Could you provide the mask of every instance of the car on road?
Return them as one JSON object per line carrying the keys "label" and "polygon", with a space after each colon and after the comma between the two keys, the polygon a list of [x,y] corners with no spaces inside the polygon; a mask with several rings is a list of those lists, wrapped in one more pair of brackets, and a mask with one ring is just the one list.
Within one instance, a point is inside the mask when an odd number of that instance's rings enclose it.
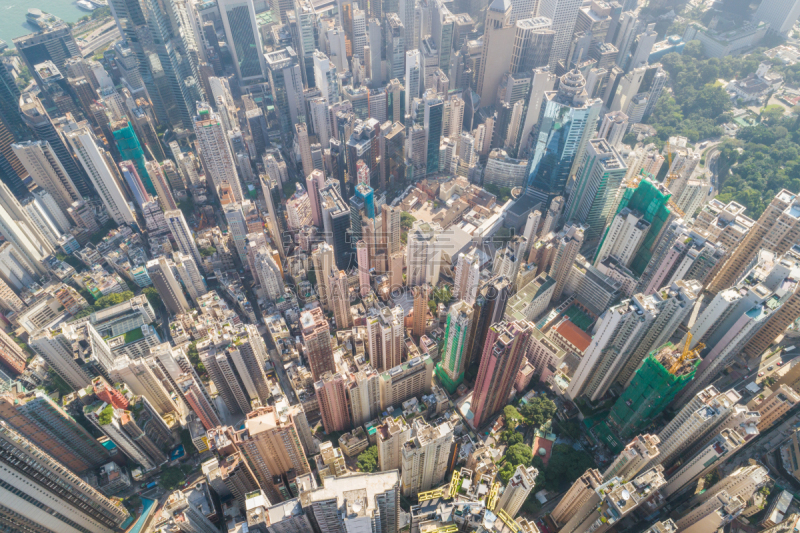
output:
{"label": "car on road", "polygon": [[783,363],[782,361],[779,361],[775,364],[780,367]]}
{"label": "car on road", "polygon": [[766,369],[769,371],[772,371],[774,368],[774,366],[770,366]]}
{"label": "car on road", "polygon": [[764,373],[763,372],[759,372],[758,375],[758,377],[763,377],[764,375]]}

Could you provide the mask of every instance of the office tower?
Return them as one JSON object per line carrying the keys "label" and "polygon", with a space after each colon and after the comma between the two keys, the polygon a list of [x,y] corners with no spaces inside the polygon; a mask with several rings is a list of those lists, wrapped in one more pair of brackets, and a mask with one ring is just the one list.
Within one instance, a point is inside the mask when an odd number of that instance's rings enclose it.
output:
{"label": "office tower", "polygon": [[473,428],[480,428],[505,405],[512,386],[524,358],[532,326],[523,322],[509,322],[503,321],[491,325],[487,333],[471,403],[472,421],[467,420]]}
{"label": "office tower", "polygon": [[142,466],[145,471],[151,470],[166,462],[168,458],[162,450],[162,446],[172,444],[171,432],[164,422],[156,412],[145,397],[136,397],[137,411],[133,411],[133,405],[115,404],[100,399],[84,407],[84,415],[88,421],[109,438],[125,455],[128,459]]}
{"label": "office tower", "polygon": [[[158,199],[163,211],[173,210],[178,209],[178,205],[170,189],[175,186],[173,182],[180,181],[180,177],[171,161],[166,161],[161,165],[155,161],[147,161],[146,166],[147,170],[155,189]],[[172,179],[168,178],[172,173]]]}
{"label": "office tower", "polygon": [[194,118],[194,130],[197,136],[197,141],[203,158],[204,166],[215,188],[215,193],[219,194],[219,189],[224,182],[228,183],[232,189],[233,195],[237,202],[241,202],[243,198],[242,190],[225,130],[217,114],[205,103],[198,103],[198,113]]}
{"label": "office tower", "polygon": [[[330,104],[336,104],[339,100],[337,69],[331,60],[322,52],[318,50],[314,50],[312,55],[313,63],[314,76],[317,89],[321,92],[321,96]],[[327,146],[323,143],[323,147]]]}
{"label": "office tower", "polygon": [[427,91],[424,96],[424,124],[426,139],[426,164],[427,173],[431,174],[439,171],[439,147],[441,143],[444,104],[442,97],[432,91]]}
{"label": "office tower", "polygon": [[640,67],[647,64],[652,49],[658,37],[658,32],[654,31],[655,23],[648,25],[644,32],[636,36],[631,53],[630,61],[628,65],[628,69],[632,69]]}
{"label": "office tower", "polygon": [[527,467],[518,464],[514,474],[506,485],[505,489],[496,506],[496,511],[501,509],[513,519],[517,514],[533,489],[535,480],[538,475],[537,469],[531,466]]}
{"label": "office tower", "polygon": [[335,373],[336,371],[330,339],[330,326],[319,308],[302,312],[300,320],[302,336],[306,350],[306,358],[315,381],[319,381],[325,372]]}
{"label": "office tower", "polygon": [[595,265],[612,256],[638,276],[644,271],[651,258],[657,244],[657,239],[663,227],[671,221],[673,215],[668,205],[670,193],[663,185],[643,178],[635,188],[629,187],[624,190],[615,215],[606,229],[601,241],[594,263]]}
{"label": "office tower", "polygon": [[384,472],[392,470],[400,470],[402,459],[401,452],[405,443],[411,439],[411,429],[401,415],[395,418],[389,417],[385,418],[383,423],[376,428],[377,441],[378,463],[380,471]]}
{"label": "office tower", "polygon": [[253,468],[253,472],[261,487],[274,502],[291,497],[287,492],[283,498],[281,492],[286,491],[282,478],[290,473],[297,476],[309,473],[310,469],[301,441],[300,435],[303,425],[308,429],[304,414],[299,406],[279,406],[259,407],[248,414],[244,422],[244,429],[234,433],[234,444],[243,454]]}
{"label": "office tower", "polygon": [[454,439],[453,428],[450,422],[445,420],[436,426],[429,425],[421,419],[417,419],[413,425],[413,437],[402,446],[401,453],[401,482],[402,494],[408,498],[437,487],[444,482],[449,465],[451,447]]}
{"label": "office tower", "polygon": [[110,155],[97,145],[97,141],[92,133],[85,127],[80,127],[68,132],[65,135],[99,195],[108,213],[117,224],[135,224],[135,217],[122,192],[115,177],[116,170],[113,166],[109,166]]}
{"label": "office tower", "polygon": [[292,47],[287,48],[266,54],[267,70],[273,99],[280,123],[282,136],[287,144],[293,135],[293,125],[305,121],[305,104],[303,92],[303,84],[301,70],[296,53]]}
{"label": "office tower", "polygon": [[677,349],[670,343],[650,353],[635,373],[627,389],[625,389],[612,408],[607,421],[608,425],[623,439],[628,439],[645,429],[656,416],[661,413],[694,376],[700,361],[697,353],[691,353],[690,357],[678,363],[682,352],[682,348]]}
{"label": "office tower", "polygon": [[621,111],[616,111],[605,114],[598,132],[598,137],[605,139],[611,147],[618,149],[622,143],[622,140],[628,127],[628,116]]}
{"label": "office tower", "polygon": [[118,164],[120,174],[125,183],[132,194],[135,204],[141,209],[144,204],[152,199],[138,173],[133,162],[129,161],[123,161]]}
{"label": "office tower", "polygon": [[537,15],[549,18],[552,22],[552,29],[555,33],[549,60],[550,69],[554,69],[560,61],[566,61],[572,39],[576,21],[581,3],[575,0],[542,0],[539,5]]}
{"label": "office tower", "polygon": [[549,203],[553,197],[562,195],[570,175],[577,173],[577,166],[581,164],[588,141],[594,134],[602,102],[598,99],[590,100],[585,89],[586,82],[579,70],[573,70],[561,77],[558,90],[544,93],[537,133],[534,138],[533,153],[530,162],[530,172],[527,185],[530,193],[536,200]]}
{"label": "office tower", "polygon": [[403,78],[405,71],[405,28],[400,18],[397,13],[386,12],[383,25],[383,32],[385,40],[385,44],[388,76],[390,80],[399,79]]}
{"label": "office tower", "polygon": [[21,93],[13,74],[5,64],[0,69],[0,113],[3,117],[4,126],[10,131],[21,132],[24,127],[24,123],[20,114],[19,104]]}
{"label": "office tower", "polygon": [[381,206],[381,216],[383,224],[383,230],[382,247],[386,250],[387,254],[392,254],[400,251],[401,245],[400,237],[401,231],[401,208],[395,207],[385,204]]}
{"label": "office tower", "polygon": [[[47,141],[69,177],[70,177],[81,196],[91,196],[93,192],[84,172],[78,164],[62,138],[59,134],[40,100],[36,96],[23,95],[20,101],[20,110],[23,122],[28,126],[38,140]],[[23,171],[23,167],[19,164],[19,171]]]}
{"label": "office tower", "polygon": [[147,268],[148,274],[167,308],[173,314],[181,314],[187,311],[191,308],[183,293],[181,286],[173,273],[174,264],[163,256],[147,262]]}
{"label": "office tower", "polygon": [[179,412],[178,407],[160,381],[143,358],[132,359],[126,355],[116,359],[114,367],[109,370],[109,375],[112,381],[125,383],[134,395],[147,397],[158,413],[163,416],[171,412]]}
{"label": "office tower", "polygon": [[627,482],[617,476],[597,487],[596,492],[590,495],[585,502],[569,519],[560,532],[565,533],[577,533],[591,531],[598,533],[604,533],[614,528],[616,524],[641,506],[653,506],[659,490],[666,485],[662,469],[658,467],[647,471]]}
{"label": "office tower", "polygon": [[[4,116],[0,116],[0,180],[8,186],[13,191],[16,196],[21,198],[28,192],[22,180],[27,177],[26,170],[12,150],[11,146],[16,140],[14,134],[9,130],[9,126],[7,120]],[[1,67],[0,72],[6,67]]]}
{"label": "office tower", "polygon": [[386,307],[381,307],[369,311],[366,321],[367,337],[367,350],[372,365],[379,373],[400,365],[402,361],[404,330],[404,313],[401,307],[390,308]]}
{"label": "office tower", "polygon": [[257,27],[254,3],[250,0],[223,0],[218,6],[230,53],[236,74],[240,81],[261,80],[264,76],[265,67],[261,44],[261,36]]}
{"label": "office tower", "polygon": [[650,465],[651,461],[659,455],[659,446],[660,441],[658,437],[654,435],[645,434],[636,436],[617,456],[607,468],[603,474],[603,482],[606,482],[615,477],[626,479],[632,479],[641,471]]}
{"label": "office tower", "polygon": [[556,254],[549,272],[549,274],[556,282],[552,299],[556,301],[560,298],[569,277],[571,273],[573,264],[583,244],[586,227],[582,225],[571,225],[564,228],[557,236],[557,247]]}
{"label": "office tower", "polygon": [[330,433],[335,431],[340,432],[347,431],[352,427],[348,410],[347,396],[346,392],[347,386],[347,382],[344,376],[339,373],[334,374],[330,372],[325,372],[321,377],[321,379],[314,384],[314,390],[318,400],[321,417],[326,432]]}
{"label": "office tower", "polygon": [[469,253],[461,255],[456,266],[453,294],[454,298],[462,300],[469,305],[474,305],[480,281],[480,259],[474,248]]}
{"label": "office tower", "polygon": [[800,13],[800,2],[789,0],[780,0],[772,2],[768,2],[764,5],[759,5],[753,17],[757,21],[768,23],[770,31],[774,32],[784,37],[788,35],[793,27]]}
{"label": "office tower", "polygon": [[448,313],[446,327],[445,344],[440,363],[436,367],[436,373],[443,386],[452,394],[463,381],[467,356],[466,352],[469,334],[474,318],[474,311],[472,305],[462,300],[452,306]]}
{"label": "office tower", "polygon": [[54,225],[56,230],[62,234],[68,232],[73,225],[67,216],[71,206],[67,208],[67,211],[62,211],[53,197],[45,190],[41,188],[37,188],[31,193],[33,197],[36,208],[48,221]]}
{"label": "office tower", "polygon": [[441,230],[439,224],[422,221],[415,221],[407,238],[407,255],[406,259],[407,273],[407,283],[409,287],[419,286],[427,283],[433,286],[438,285],[441,257],[441,245],[438,241]]}
{"label": "office tower", "polygon": [[165,220],[176,243],[180,252],[192,258],[198,266],[203,264],[199,251],[195,243],[191,229],[189,227],[181,210],[173,210],[164,212]]}
{"label": "office tower", "polygon": [[[46,27],[35,33],[22,36],[13,39],[14,46],[26,64],[31,74],[35,72],[35,66],[50,60],[60,72],[64,72],[67,60],[74,57],[81,57],[70,27],[59,20],[52,24],[48,23]],[[41,82],[37,72],[36,77],[37,83]]]}
{"label": "office tower", "polygon": [[744,444],[744,438],[734,429],[726,429],[710,441],[708,445],[693,456],[686,459],[680,469],[672,473],[668,482],[662,489],[664,497],[668,498],[680,491],[694,485],[693,482],[720,465],[725,461],[740,447]]}
{"label": "office tower", "polygon": [[531,79],[531,85],[530,94],[524,119],[521,127],[518,157],[528,157],[531,152],[535,149],[535,137],[534,137],[540,116],[540,111],[544,101],[544,95],[552,90],[558,78],[546,68],[538,68],[533,70],[533,76]]}
{"label": "office tower", "polygon": [[80,194],[50,145],[47,141],[25,141],[11,146],[15,154],[27,171],[36,185],[48,192],[57,203],[59,208],[65,213],[72,203],[80,199]]}
{"label": "office tower", "polygon": [[309,144],[307,128],[306,124],[301,123],[294,125],[295,131],[295,141],[298,146],[301,157],[303,175],[307,178],[314,169],[311,156],[310,144]]}
{"label": "office tower", "polygon": [[0,396],[0,413],[7,424],[12,428],[41,448],[48,454],[74,472],[82,472],[89,469],[97,468],[109,460],[108,452],[91,435],[86,429],[78,423],[56,403],[41,391],[25,391],[20,388],[11,388]]}
{"label": "office tower", "polygon": [[[529,77],[532,70],[548,66],[550,55],[555,33],[551,28],[551,20],[545,17],[537,17],[531,18],[527,16],[516,20],[515,27],[514,49],[510,57],[510,73],[516,77]],[[513,8],[511,18],[514,22]],[[501,61],[505,61],[505,55]]]}
{"label": "office tower", "polygon": [[337,188],[332,184],[327,186],[320,192],[323,216],[323,227],[328,243],[333,247],[336,267],[340,269],[348,268],[350,264],[351,248],[347,233],[351,223],[350,211]]}
{"label": "office tower", "polygon": [[482,58],[497,57],[496,61],[481,60],[477,77],[477,91],[481,98],[481,106],[490,106],[496,103],[498,89],[503,73],[509,70],[511,56],[514,46],[516,31],[515,25],[511,22],[512,2],[504,0],[493,0],[486,13],[485,30],[483,38],[483,45]]}
{"label": "office tower", "polygon": [[586,241],[591,242],[599,239],[602,234],[606,221],[615,206],[617,192],[627,172],[627,167],[623,159],[616,150],[604,139],[593,139],[588,142],[583,161],[577,176],[576,181],[566,207],[565,216],[566,220],[574,220],[587,224],[588,228],[584,237]]}
{"label": "office tower", "polygon": [[585,503],[596,494],[596,489],[606,482],[596,469],[589,469],[574,482],[555,507],[550,515],[556,524],[566,524],[577,511],[582,508]]}
{"label": "office tower", "polygon": [[424,69],[421,52],[417,49],[413,49],[405,51],[405,106],[406,114],[410,113],[412,100],[419,97],[424,86]]}
{"label": "office tower", "polygon": [[4,468],[2,492],[3,504],[0,514],[0,520],[11,527],[34,531],[95,531],[99,533],[111,533],[117,530],[130,515],[125,508],[102,495],[62,464],[4,422],[0,422],[0,454]]}
{"label": "office tower", "polygon": [[223,206],[224,215],[228,224],[230,234],[240,258],[243,264],[247,264],[247,255],[246,248],[248,228],[244,218],[241,204],[237,203],[230,203]]}

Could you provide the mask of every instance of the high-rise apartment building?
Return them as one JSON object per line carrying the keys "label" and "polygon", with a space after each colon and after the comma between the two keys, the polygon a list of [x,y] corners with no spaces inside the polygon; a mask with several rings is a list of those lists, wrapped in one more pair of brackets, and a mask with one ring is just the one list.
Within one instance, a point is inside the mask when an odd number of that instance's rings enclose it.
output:
{"label": "high-rise apartment building", "polygon": [[531,466],[518,465],[513,475],[506,485],[505,489],[498,502],[496,509],[505,511],[510,517],[514,518],[517,514],[533,489],[535,484],[535,480],[538,475],[537,469]]}
{"label": "high-rise apartment building", "polygon": [[405,497],[413,497],[420,493],[439,486],[444,480],[448,470],[452,444],[454,438],[452,424],[448,421],[442,421],[438,426],[431,426],[418,418],[413,425],[413,437],[404,443],[401,450],[401,482],[402,492]]}
{"label": "high-rise apartment building", "polygon": [[109,154],[97,145],[97,140],[87,127],[79,127],[64,134],[89,178],[92,184],[99,195],[108,213],[117,224],[135,224],[135,217],[121,190],[114,175],[117,171]]}
{"label": "high-rise apartment building", "polygon": [[441,260],[441,252],[442,246],[438,241],[441,230],[439,224],[416,220],[408,234],[406,247],[407,251],[406,263],[407,273],[407,286],[412,287],[422,285],[427,283],[433,286],[438,285]]}
{"label": "high-rise apartment building", "polygon": [[473,416],[468,422],[473,428],[479,428],[504,407],[524,358],[532,326],[524,322],[515,322],[509,323],[504,321],[490,325],[486,336],[472,398],[471,409]]}
{"label": "high-rise apartment building", "polygon": [[658,446],[660,442],[659,438],[654,435],[644,434],[636,437],[622,450],[607,468],[603,474],[603,483],[615,477],[619,477],[625,479],[632,479],[649,465],[652,460],[658,456],[659,452]]}
{"label": "high-rise apartment building", "polygon": [[0,489],[3,504],[0,508],[0,520],[14,528],[32,531],[48,531],[112,533],[116,531],[129,516],[128,511],[117,502],[108,499],[47,453],[3,421],[0,425],[0,459],[3,465]]}
{"label": "high-rise apartment building", "polygon": [[555,507],[551,514],[551,518],[558,524],[566,524],[575,513],[592,497],[596,494],[596,488],[600,486],[606,482],[596,469],[589,469],[574,482]]}
{"label": "high-rise apartment building", "polygon": [[133,394],[147,397],[155,409],[162,416],[172,412],[178,413],[179,409],[157,376],[143,358],[132,359],[127,356],[122,356],[116,360],[114,365],[109,372],[109,376],[113,382],[124,382],[130,389]]}
{"label": "high-rise apartment building", "polygon": [[367,349],[372,365],[379,373],[400,365],[402,361],[404,330],[404,311],[398,306],[391,308],[385,306],[370,310],[366,319],[367,339]]}
{"label": "high-rise apartment building", "polygon": [[671,477],[662,490],[664,496],[668,498],[677,493],[692,486],[694,481],[716,468],[733,455],[735,451],[743,445],[745,441],[735,429],[726,429],[710,441],[708,445],[693,456],[685,459],[680,469],[672,473]]}
{"label": "high-rise apartment building", "polygon": [[454,298],[462,300],[470,305],[474,305],[480,280],[480,258],[474,249],[468,253],[461,255],[456,266],[454,285]]}
{"label": "high-rise apartment building", "polygon": [[218,115],[205,103],[199,103],[197,107],[197,114],[194,118],[194,130],[197,136],[197,140],[209,178],[214,185],[216,195],[224,181],[230,185],[236,202],[240,202],[244,199],[233,156],[225,129]]}
{"label": "high-rise apartment building", "polygon": [[556,282],[552,298],[555,302],[560,299],[566,284],[571,274],[574,262],[584,241],[585,233],[587,228],[582,224],[566,226],[557,236],[557,249],[555,255],[549,274]]}
{"label": "high-rise apartment building", "polygon": [[306,358],[315,381],[319,380],[325,372],[335,373],[336,371],[331,344],[330,333],[330,327],[321,310],[315,309],[301,313],[300,319],[301,333],[306,351]]}
{"label": "high-rise apartment building", "polygon": [[80,199],[80,195],[71,178],[61,163],[53,149],[47,141],[27,141],[22,143],[13,144],[12,149],[35,183],[50,194],[64,214],[73,202]]}
{"label": "high-rise apartment building", "polygon": [[758,430],[761,434],[768,429],[788,411],[796,405],[800,400],[800,395],[791,387],[785,384],[779,384],[774,386],[774,390],[762,399],[761,395],[753,397],[747,405],[748,409],[752,411],[757,411],[760,415],[760,420],[758,423]]}
{"label": "high-rise apartment building", "polygon": [[329,276],[330,298],[330,305],[333,310],[337,328],[344,329],[352,327],[353,323],[353,319],[350,310],[350,293],[348,279],[346,274],[343,270],[332,269]]}
{"label": "high-rise apartment building", "polygon": [[351,427],[351,420],[348,412],[347,393],[347,385],[345,377],[339,373],[334,374],[326,371],[314,385],[315,392],[319,403],[320,413],[325,430],[327,433],[348,431]]}
{"label": "high-rise apartment building", "polygon": [[148,274],[164,303],[169,311],[174,314],[181,314],[187,311],[191,308],[183,293],[182,289],[173,271],[175,265],[164,256],[151,260],[146,265]]}
{"label": "high-rise apartment building", "polygon": [[377,427],[377,440],[378,464],[381,471],[400,470],[402,458],[402,451],[404,444],[411,439],[411,428],[406,422],[402,415],[395,418],[387,417],[382,424]]}

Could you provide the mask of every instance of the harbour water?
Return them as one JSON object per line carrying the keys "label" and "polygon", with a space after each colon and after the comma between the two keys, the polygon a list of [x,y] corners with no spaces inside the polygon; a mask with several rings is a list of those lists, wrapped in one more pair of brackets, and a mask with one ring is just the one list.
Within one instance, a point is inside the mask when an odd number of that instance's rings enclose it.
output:
{"label": "harbour water", "polygon": [[11,39],[37,31],[34,27],[26,23],[26,13],[29,8],[34,7],[58,17],[67,22],[74,22],[90,12],[81,9],[76,5],[75,0],[6,0],[0,3],[0,38],[8,44],[9,48],[14,47]]}

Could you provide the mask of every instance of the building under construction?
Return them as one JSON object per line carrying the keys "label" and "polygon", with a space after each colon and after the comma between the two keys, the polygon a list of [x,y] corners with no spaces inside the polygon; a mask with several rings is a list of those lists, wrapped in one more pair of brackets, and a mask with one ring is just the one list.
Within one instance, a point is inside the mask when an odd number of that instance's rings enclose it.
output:
{"label": "building under construction", "polygon": [[633,437],[639,434],[658,416],[693,377],[700,361],[699,350],[688,350],[689,342],[682,348],[668,343],[650,353],[636,372],[630,384],[613,406],[606,422],[599,425],[596,432],[601,435],[608,429],[617,435],[619,442],[627,442]]}

